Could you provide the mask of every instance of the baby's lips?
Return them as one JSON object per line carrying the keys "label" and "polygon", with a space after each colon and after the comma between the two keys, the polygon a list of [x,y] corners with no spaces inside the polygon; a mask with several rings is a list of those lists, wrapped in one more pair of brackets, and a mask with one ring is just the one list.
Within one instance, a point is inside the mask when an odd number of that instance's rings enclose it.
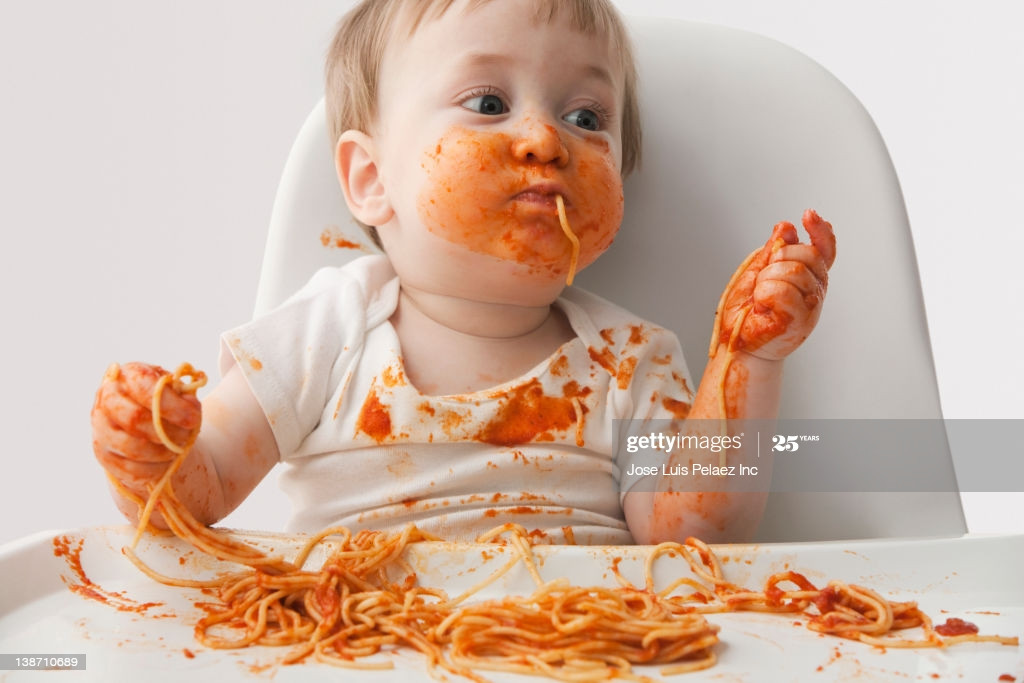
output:
{"label": "baby's lips", "polygon": [[567,207],[572,205],[565,188],[562,184],[550,181],[540,181],[531,183],[526,186],[521,188],[514,196],[514,198],[534,198],[554,205],[556,196],[562,196],[564,202]]}

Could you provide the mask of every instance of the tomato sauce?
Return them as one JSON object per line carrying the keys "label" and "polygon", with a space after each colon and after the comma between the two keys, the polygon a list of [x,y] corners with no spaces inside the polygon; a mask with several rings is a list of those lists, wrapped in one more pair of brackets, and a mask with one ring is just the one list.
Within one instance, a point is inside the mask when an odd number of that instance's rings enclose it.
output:
{"label": "tomato sauce", "polygon": [[148,602],[140,603],[124,596],[122,592],[109,591],[94,583],[86,574],[81,562],[81,554],[85,539],[78,539],[76,543],[66,535],[53,537],[54,556],[63,558],[77,581],[61,576],[62,580],[70,591],[89,599],[95,600],[115,608],[120,611],[131,612],[143,614],[154,607],[163,606],[162,602]]}
{"label": "tomato sauce", "polygon": [[599,350],[592,347],[588,347],[588,353],[591,359],[598,364],[614,377],[618,375],[618,370],[615,356],[607,346]]}
{"label": "tomato sauce", "polygon": [[[428,179],[418,199],[418,212],[426,228],[445,240],[464,246],[471,251],[530,266],[531,271],[558,278],[567,275],[573,250],[559,223],[553,197],[524,199],[522,192],[539,186],[560,188],[566,200],[569,223],[580,242],[579,269],[593,262],[613,241],[623,215],[622,179],[608,143],[598,140],[563,136],[566,156],[562,162],[542,162],[517,153],[517,137],[504,132],[482,131],[455,126],[424,154],[422,164]],[[548,125],[547,134],[558,136],[558,131]]]}
{"label": "tomato sauce", "polygon": [[[501,395],[502,403],[497,415],[474,435],[473,439],[494,445],[508,446],[535,441],[549,441],[555,438],[555,432],[568,430],[576,427],[577,421],[576,405],[572,399],[583,397],[590,393],[590,388],[580,389],[576,382],[567,383],[563,389],[563,396],[551,396],[547,394],[538,379],[534,378]],[[586,406],[580,404],[584,415],[587,411]]]}
{"label": "tomato sauce", "polygon": [[569,360],[567,356],[563,354],[558,357],[549,367],[549,374],[560,377],[565,375],[569,370]]}
{"label": "tomato sauce", "polygon": [[842,595],[838,589],[832,586],[828,586],[820,591],[818,596],[813,599],[813,602],[817,608],[820,615],[824,615],[835,610],[835,605],[841,602]]}
{"label": "tomato sauce", "polygon": [[979,629],[975,624],[956,617],[952,617],[947,619],[945,623],[938,625],[934,627],[935,632],[943,636],[973,635],[978,633]]}
{"label": "tomato sauce", "polygon": [[390,414],[386,406],[382,404],[376,392],[371,388],[361,409],[356,428],[380,443],[389,438],[392,432],[392,426]]}
{"label": "tomato sauce", "polygon": [[331,248],[352,249],[363,250],[362,244],[349,240],[335,228],[325,228],[320,235],[321,244],[325,247]]}
{"label": "tomato sauce", "polygon": [[381,380],[385,386],[391,388],[393,387],[407,384],[403,369],[389,366],[384,369],[381,374]]}
{"label": "tomato sauce", "polygon": [[690,387],[685,377],[684,377],[677,372],[673,370],[672,377],[677,383],[685,394],[691,399],[694,397],[694,393]]}
{"label": "tomato sauce", "polygon": [[662,406],[668,411],[677,419],[686,419],[691,408],[691,404],[668,397],[662,397]]}
{"label": "tomato sauce", "polygon": [[628,388],[632,380],[633,375],[635,371],[638,360],[635,356],[630,356],[625,358],[620,362],[615,374],[618,388],[623,390]]}

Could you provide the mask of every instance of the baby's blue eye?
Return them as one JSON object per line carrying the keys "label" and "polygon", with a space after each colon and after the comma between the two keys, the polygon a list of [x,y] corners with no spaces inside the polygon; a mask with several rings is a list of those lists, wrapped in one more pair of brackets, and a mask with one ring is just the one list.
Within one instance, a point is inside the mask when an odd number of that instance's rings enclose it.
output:
{"label": "baby's blue eye", "polygon": [[566,114],[563,118],[566,122],[584,129],[592,131],[600,130],[601,126],[601,117],[594,111],[590,109],[581,108]]}
{"label": "baby's blue eye", "polygon": [[468,99],[462,103],[463,107],[484,115],[495,116],[503,114],[507,112],[504,102],[497,95],[489,94],[485,94]]}

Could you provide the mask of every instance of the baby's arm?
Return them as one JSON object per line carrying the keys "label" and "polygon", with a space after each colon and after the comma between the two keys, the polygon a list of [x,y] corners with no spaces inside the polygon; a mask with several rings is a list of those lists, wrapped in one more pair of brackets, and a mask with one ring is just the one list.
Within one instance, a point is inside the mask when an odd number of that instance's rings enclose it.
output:
{"label": "baby's arm", "polygon": [[[165,388],[161,408],[168,437],[181,444],[202,415],[202,427],[194,445],[171,481],[177,495],[199,521],[210,525],[220,520],[240,504],[279,459],[278,449],[268,421],[238,367],[234,365],[200,405],[193,396],[180,396]],[[122,366],[117,372],[108,372],[98,392],[92,414],[94,451],[98,460],[110,475],[135,495],[146,498],[147,484],[157,481],[176,456],[161,443],[152,426],[151,400],[156,380],[163,372],[152,366],[133,363]],[[112,486],[113,497],[120,510],[132,521],[137,520],[138,506]],[[156,514],[152,522],[163,527],[163,522]]]}
{"label": "baby's arm", "polygon": [[[636,487],[625,495],[623,505],[626,521],[636,543],[655,544],[668,540],[681,541],[691,535],[708,542],[741,542],[752,538],[760,522],[767,494],[759,492],[698,491],[692,478],[667,475],[641,487]],[[726,354],[720,353],[708,363],[687,419],[680,432],[718,434],[721,430],[719,398],[723,374],[728,370],[729,380],[725,383],[730,418],[742,414],[752,417],[773,417],[777,414],[783,363],[777,360],[764,360],[748,354],[736,354],[727,368]],[[669,473],[673,465],[689,463],[690,451],[682,450],[674,453],[667,463]],[[730,464],[746,456],[735,449],[730,452]],[[762,470],[768,463],[763,457],[758,463]],[[735,428],[726,421],[731,436]]]}
{"label": "baby's arm", "polygon": [[[704,431],[736,419],[776,419],[778,412],[784,359],[809,336],[819,317],[827,286],[828,271],[835,259],[836,245],[831,225],[809,209],[803,216],[803,224],[810,237],[810,244],[800,242],[794,225],[779,222],[767,243],[738,271],[724,293],[715,322],[710,358],[687,419],[690,431]],[[752,538],[760,521],[768,493],[672,491],[676,476],[663,476],[653,492],[632,491],[625,496],[624,510],[631,532],[638,543],[655,543],[665,540],[681,540],[690,534],[708,541],[734,541]],[[668,465],[690,458],[684,450],[673,455]]]}

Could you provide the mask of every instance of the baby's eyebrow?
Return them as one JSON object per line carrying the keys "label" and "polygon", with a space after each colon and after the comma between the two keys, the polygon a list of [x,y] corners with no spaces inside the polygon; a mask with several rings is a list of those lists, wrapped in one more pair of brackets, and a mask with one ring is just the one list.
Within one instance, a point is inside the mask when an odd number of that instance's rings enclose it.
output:
{"label": "baby's eyebrow", "polygon": [[608,69],[600,65],[594,64],[592,65],[586,65],[582,68],[587,77],[592,77],[610,87],[614,87],[615,83],[611,73]]}

